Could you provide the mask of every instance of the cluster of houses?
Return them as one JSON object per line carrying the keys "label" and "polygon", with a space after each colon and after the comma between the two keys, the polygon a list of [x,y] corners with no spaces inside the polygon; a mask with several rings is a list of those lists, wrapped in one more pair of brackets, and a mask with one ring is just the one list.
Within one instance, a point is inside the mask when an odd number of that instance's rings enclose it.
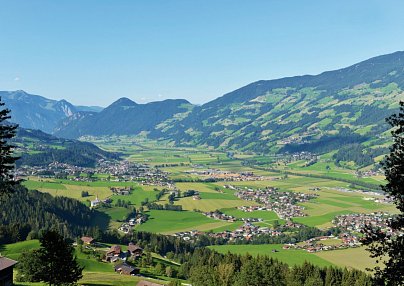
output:
{"label": "cluster of houses", "polygon": [[130,195],[133,190],[133,187],[127,186],[125,187],[110,187],[111,192],[115,195]]}
{"label": "cluster of houses", "polygon": [[131,218],[126,222],[122,223],[118,230],[126,234],[130,233],[136,225],[139,225],[147,221],[148,216],[141,214],[137,214],[136,218]]}
{"label": "cluster of houses", "polygon": [[[140,269],[131,265],[127,263],[127,259],[131,257],[134,259],[140,258],[143,254],[143,249],[139,246],[133,243],[129,243],[125,252],[120,245],[112,245],[109,249],[105,251],[105,256],[103,261],[109,263],[114,263],[115,265],[114,269],[117,273],[125,275],[137,275],[140,273]],[[95,240],[91,237],[85,236],[80,239],[87,247],[96,245]]]}
{"label": "cluster of houses", "polygon": [[217,219],[215,220],[220,220],[228,222],[242,221],[247,223],[248,222],[261,222],[264,220],[261,218],[237,218],[233,216],[227,215],[218,210],[217,210],[213,212],[203,212],[204,215],[210,218]]}
{"label": "cluster of houses", "polygon": [[90,182],[96,180],[91,176],[81,176],[81,174],[108,174],[109,177],[100,179],[102,180],[121,181],[137,181],[145,184],[164,185],[168,181],[168,173],[164,172],[157,168],[153,168],[147,165],[134,163],[126,160],[122,161],[114,161],[102,159],[97,162],[96,168],[86,168],[68,164],[57,162],[53,162],[46,166],[21,166],[16,171],[16,177],[37,176],[51,178],[60,176],[62,174],[71,180],[78,181],[86,181]]}
{"label": "cluster of houses", "polygon": [[231,231],[228,230],[220,232],[214,233],[211,232],[207,233],[195,230],[191,231],[181,232],[175,233],[173,236],[179,237],[186,241],[191,241],[191,242],[196,240],[198,236],[207,235],[212,238],[223,239],[227,241],[244,240],[251,240],[255,237],[262,235],[266,235],[277,236],[281,234],[281,231],[268,228],[269,227],[263,227],[257,226],[249,222],[245,222],[244,224],[235,230]]}
{"label": "cluster of houses", "polygon": [[238,190],[235,194],[239,199],[250,201],[255,201],[263,206],[247,206],[239,207],[242,211],[249,212],[259,210],[264,210],[273,211],[282,219],[288,219],[294,217],[301,217],[306,215],[303,211],[304,207],[296,204],[306,202],[318,196],[319,195],[313,194],[307,194],[295,192],[281,192],[277,190],[277,188],[272,187],[268,187],[264,189],[256,189],[246,188],[232,187]]}
{"label": "cluster of houses", "polygon": [[230,222],[234,222],[238,219],[233,216],[230,216],[223,213],[218,210],[214,211],[208,212],[203,212],[204,215],[210,218],[217,219],[215,220],[220,220]]}
{"label": "cluster of houses", "polygon": [[355,232],[359,232],[367,225],[378,227],[385,231],[391,231],[387,224],[390,217],[391,219],[391,214],[383,212],[373,212],[375,213],[365,214],[361,213],[342,215],[336,216],[333,222],[334,225],[346,231],[350,232],[354,231]]}
{"label": "cluster of houses", "polygon": [[[324,236],[312,238],[308,240],[303,243],[297,244],[285,244],[282,249],[301,249],[311,253],[325,251],[343,249],[350,248],[359,247],[361,244],[358,237],[354,235],[347,233],[343,233],[337,238],[331,235],[332,236]],[[332,241],[332,243],[328,243],[325,241]]]}
{"label": "cluster of houses", "polygon": [[256,175],[252,172],[237,172],[225,171],[217,169],[198,170],[192,169],[194,170],[186,171],[186,173],[203,177],[210,180],[212,179],[216,181],[257,181],[267,179],[263,176],[260,176]]}
{"label": "cluster of houses", "polygon": [[281,231],[273,229],[271,229],[268,227],[263,227],[257,226],[252,223],[248,222],[246,222],[241,226],[233,231],[225,231],[217,233],[209,233],[208,235],[215,238],[220,238],[224,239],[228,241],[243,240],[251,240],[255,237],[262,235],[264,235],[277,236],[281,234]]}

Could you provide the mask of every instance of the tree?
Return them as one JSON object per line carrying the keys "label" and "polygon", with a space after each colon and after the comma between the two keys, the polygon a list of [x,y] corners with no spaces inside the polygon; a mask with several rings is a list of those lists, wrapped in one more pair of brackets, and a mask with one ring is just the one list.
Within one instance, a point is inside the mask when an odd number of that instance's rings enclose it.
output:
{"label": "tree", "polygon": [[20,257],[21,265],[20,269],[22,280],[33,282],[45,282],[49,285],[74,285],[78,280],[82,278],[82,273],[83,267],[79,266],[75,256],[73,247],[58,233],[54,231],[46,231],[40,239],[41,247],[37,250],[33,251],[28,255],[24,255]]}
{"label": "tree", "polygon": [[[6,121],[11,118],[9,109],[3,108],[0,112],[0,196],[11,192],[12,186],[16,184],[14,178],[13,171],[15,166],[15,162],[18,158],[13,155],[14,146],[9,143],[10,139],[12,139],[16,134],[16,130],[19,125],[11,124]],[[0,108],[4,106],[4,102],[2,102],[0,96]]]}
{"label": "tree", "polygon": [[379,285],[404,285],[404,235],[397,235],[404,230],[404,138],[404,102],[400,102],[399,114],[394,114],[385,120],[394,128],[391,133],[393,138],[393,144],[390,148],[390,152],[386,157],[382,164],[385,174],[386,179],[388,183],[382,187],[382,190],[393,199],[396,206],[400,213],[387,222],[393,233],[387,233],[378,228],[367,226],[363,231],[365,234],[364,244],[368,245],[368,249],[371,253],[371,257],[377,258],[378,265],[381,261],[384,265],[384,268],[377,266],[374,269],[375,278]]}

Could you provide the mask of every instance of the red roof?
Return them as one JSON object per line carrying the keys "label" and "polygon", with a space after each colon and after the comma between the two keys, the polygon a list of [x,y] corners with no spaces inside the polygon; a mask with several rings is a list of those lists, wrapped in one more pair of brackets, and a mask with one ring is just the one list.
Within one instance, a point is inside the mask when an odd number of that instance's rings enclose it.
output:
{"label": "red roof", "polygon": [[12,260],[5,257],[0,257],[0,270],[4,270],[15,265],[18,262],[13,260]]}

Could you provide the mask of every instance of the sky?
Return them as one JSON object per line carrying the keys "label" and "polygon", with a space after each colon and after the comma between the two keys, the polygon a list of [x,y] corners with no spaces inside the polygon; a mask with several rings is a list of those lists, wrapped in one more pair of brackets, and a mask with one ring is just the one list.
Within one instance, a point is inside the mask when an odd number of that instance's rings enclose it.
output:
{"label": "sky", "polygon": [[127,97],[139,103],[175,98],[184,98],[195,104],[202,104],[257,80],[270,79],[307,74],[315,74],[348,66],[372,57],[404,49],[404,0],[340,0],[336,1],[296,0],[160,0],[58,0],[0,0],[0,90],[20,90],[54,99],[65,99],[76,105],[96,105],[105,107],[121,97]]}

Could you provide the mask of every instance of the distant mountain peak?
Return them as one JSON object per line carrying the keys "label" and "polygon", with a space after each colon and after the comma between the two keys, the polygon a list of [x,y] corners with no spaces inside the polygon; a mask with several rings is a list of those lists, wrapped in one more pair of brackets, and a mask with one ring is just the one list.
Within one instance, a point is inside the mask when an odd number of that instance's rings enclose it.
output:
{"label": "distant mountain peak", "polygon": [[117,107],[122,106],[120,107],[134,106],[138,105],[137,103],[126,97],[121,97],[123,98],[120,98],[111,104],[109,107],[113,107],[111,106]]}

